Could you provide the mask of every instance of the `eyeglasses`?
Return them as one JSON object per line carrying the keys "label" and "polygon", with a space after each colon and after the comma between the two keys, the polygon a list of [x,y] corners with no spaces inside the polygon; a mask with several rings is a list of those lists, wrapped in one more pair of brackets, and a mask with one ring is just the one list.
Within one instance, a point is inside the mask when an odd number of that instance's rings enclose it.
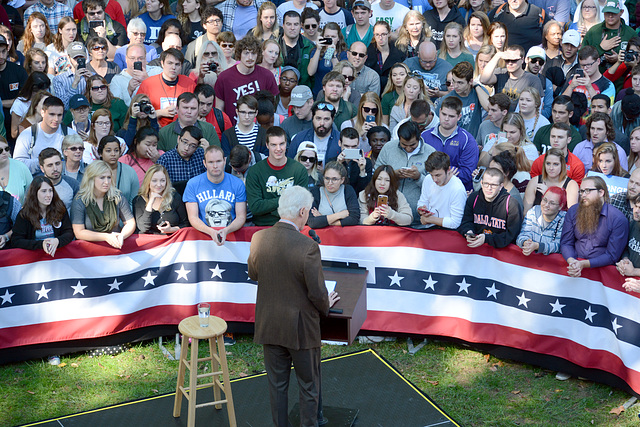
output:
{"label": "eyeglasses", "polygon": [[363,105],[363,111],[368,114],[371,114],[376,115],[378,112],[379,111],[378,108],[374,107],[375,108],[364,107]]}
{"label": "eyeglasses", "polygon": [[315,29],[319,26],[316,24],[306,24],[305,23],[304,28],[308,30],[309,29]]}
{"label": "eyeglasses", "polygon": [[239,110],[237,111],[238,115],[242,114],[243,115],[249,116],[254,115],[258,112],[255,110],[245,111]]}
{"label": "eyeglasses", "polygon": [[306,157],[308,156],[301,155],[300,157],[300,161],[304,163],[304,162],[308,162],[315,163],[317,159],[315,156],[311,157]]}
{"label": "eyeglasses", "polygon": [[222,42],[224,43],[220,43],[221,48],[233,48],[234,46],[234,44],[232,43],[226,43]]}
{"label": "eyeglasses", "polygon": [[368,55],[366,53],[362,53],[351,51],[348,52],[352,53],[350,54],[356,57],[364,58]]}
{"label": "eyeglasses", "polygon": [[321,102],[317,104],[317,109],[320,110],[334,111],[335,107],[332,104]]}
{"label": "eyeglasses", "polygon": [[0,148],[0,154],[2,154],[3,152],[7,152],[5,153],[10,154],[10,150],[7,146],[7,148]]}
{"label": "eyeglasses", "polygon": [[353,81],[355,80],[355,76],[351,75],[353,76],[348,76],[343,74],[343,78],[344,77],[346,81]]}
{"label": "eyeglasses", "polygon": [[332,177],[324,177],[324,181],[328,183],[336,183],[342,180],[342,178]]}
{"label": "eyeglasses", "polygon": [[110,126],[111,124],[111,122],[103,121],[97,121],[95,122],[94,122],[96,126]]}
{"label": "eyeglasses", "polygon": [[436,58],[432,60],[424,60],[419,58],[419,62],[425,64],[432,64],[437,62],[437,58]]}
{"label": "eyeglasses", "polygon": [[578,191],[580,196],[590,194],[591,191],[596,191],[599,189],[595,188],[584,188],[586,189],[581,189]]}
{"label": "eyeglasses", "polygon": [[135,37],[139,37],[146,36],[146,33],[142,32],[133,32],[133,30],[130,34]]}
{"label": "eyeglasses", "polygon": [[383,33],[375,34],[374,32],[374,37],[386,37],[390,34],[387,32]]}
{"label": "eyeglasses", "polygon": [[217,25],[222,23],[222,20],[220,18],[216,18],[214,19],[210,19],[206,21],[205,20],[205,24],[207,24],[211,25],[215,24]]}
{"label": "eyeglasses", "polygon": [[197,149],[199,145],[197,144],[192,144],[194,143],[187,144],[187,143],[180,140],[180,143],[185,144],[186,148],[190,149],[188,150],[193,150]]}
{"label": "eyeglasses", "polygon": [[93,52],[94,51],[100,51],[98,50],[106,51],[107,49],[107,47],[105,46],[96,46],[98,45],[92,47]]}
{"label": "eyeglasses", "polygon": [[520,58],[514,59],[505,59],[505,63],[508,64],[514,64],[518,62],[523,58],[521,56]]}
{"label": "eyeglasses", "polygon": [[290,79],[286,77],[281,76],[280,78],[281,82],[291,84],[297,84],[298,82],[298,80],[296,79]]}
{"label": "eyeglasses", "polygon": [[[83,151],[86,149],[82,146],[71,146],[73,147],[68,147],[68,151],[69,150],[73,152],[79,151]],[[0,152],[1,154],[1,150]]]}
{"label": "eyeglasses", "polygon": [[482,181],[481,183],[482,187],[489,189],[494,189],[500,187],[501,184],[495,184]]}
{"label": "eyeglasses", "polygon": [[91,88],[92,91],[96,91],[96,92],[100,91],[107,90],[107,85],[101,85],[99,86],[95,86]]}
{"label": "eyeglasses", "polygon": [[529,59],[530,63],[534,63],[543,66],[545,62],[545,60],[541,58],[531,58]]}
{"label": "eyeglasses", "polygon": [[541,203],[547,204],[551,206],[559,206],[559,203],[557,202],[551,201],[546,198],[546,197],[541,200]]}
{"label": "eyeglasses", "polygon": [[591,68],[595,63],[596,65],[597,60],[595,61],[594,61],[588,64],[584,63],[580,64],[580,65],[583,69],[586,68]]}

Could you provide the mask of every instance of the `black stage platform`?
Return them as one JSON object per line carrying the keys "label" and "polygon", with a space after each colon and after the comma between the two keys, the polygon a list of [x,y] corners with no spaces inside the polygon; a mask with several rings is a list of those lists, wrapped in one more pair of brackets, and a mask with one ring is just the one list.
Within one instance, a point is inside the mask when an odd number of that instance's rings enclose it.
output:
{"label": "black stage platform", "polygon": [[[436,405],[430,398],[407,380],[385,360],[371,350],[367,350],[322,360],[322,384],[325,415],[329,420],[328,426],[381,426],[398,427],[459,426],[456,422]],[[30,426],[61,427],[92,427],[137,426],[169,427],[187,426],[187,401],[183,399],[182,416],[176,419],[172,416],[174,393],[172,393],[54,419],[28,424]],[[259,375],[232,380],[232,389],[238,426],[272,426],[266,374]],[[196,425],[228,426],[228,421],[225,406],[218,412],[212,405],[196,410]],[[294,372],[289,392],[290,409],[297,409],[298,390]],[[198,402],[212,399],[212,391],[208,390],[198,390]],[[356,416],[355,423],[344,423],[344,416]]]}

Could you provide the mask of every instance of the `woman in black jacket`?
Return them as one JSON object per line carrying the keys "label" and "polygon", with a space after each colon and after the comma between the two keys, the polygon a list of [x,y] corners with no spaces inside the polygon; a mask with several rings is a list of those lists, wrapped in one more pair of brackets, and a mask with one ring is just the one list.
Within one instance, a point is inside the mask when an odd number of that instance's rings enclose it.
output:
{"label": "woman in black jacket", "polygon": [[397,48],[394,43],[389,43],[391,31],[389,24],[385,21],[377,21],[374,26],[373,31],[373,39],[368,47],[366,65],[378,73],[381,79],[381,88],[385,88],[388,80],[390,70],[394,64],[403,62],[407,55]]}
{"label": "woman in black jacket", "polygon": [[307,224],[312,228],[323,228],[332,225],[343,226],[358,225],[360,218],[360,210],[357,195],[354,189],[349,185],[344,185],[347,175],[346,168],[335,160],[327,163],[324,169],[324,186],[310,189],[313,196],[314,200]]}
{"label": "woman in black jacket", "polygon": [[74,236],[69,215],[64,204],[57,194],[51,181],[46,176],[35,176],[25,196],[25,204],[17,217],[13,228],[12,247],[33,250],[43,249],[48,254],[54,258],[57,248],[64,246],[73,240]]}

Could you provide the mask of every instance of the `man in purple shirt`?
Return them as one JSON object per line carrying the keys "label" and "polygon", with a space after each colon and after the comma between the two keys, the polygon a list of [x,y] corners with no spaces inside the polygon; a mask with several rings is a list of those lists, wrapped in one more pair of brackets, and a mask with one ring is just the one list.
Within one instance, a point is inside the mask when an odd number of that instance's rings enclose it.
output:
{"label": "man in purple shirt", "polygon": [[619,210],[608,203],[609,195],[605,181],[599,177],[585,177],[579,189],[580,198],[579,203],[571,207],[566,215],[561,238],[561,252],[568,264],[568,275],[575,277],[579,277],[583,268],[598,267],[615,264],[620,258],[628,240],[629,226],[627,219]]}

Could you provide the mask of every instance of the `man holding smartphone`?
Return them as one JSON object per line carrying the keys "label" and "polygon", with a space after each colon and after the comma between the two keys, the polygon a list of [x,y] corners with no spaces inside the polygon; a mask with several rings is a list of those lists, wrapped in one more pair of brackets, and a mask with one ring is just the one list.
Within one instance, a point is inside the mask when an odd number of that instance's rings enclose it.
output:
{"label": "man holding smartphone", "polygon": [[562,94],[570,97],[573,92],[577,92],[584,93],[590,103],[591,99],[598,94],[604,94],[608,96],[613,100],[616,92],[613,83],[604,77],[599,69],[601,61],[597,49],[592,46],[583,46],[578,53],[578,60],[580,68],[578,68],[572,78],[566,83]]}
{"label": "man holding smartphone", "polygon": [[341,151],[337,158],[329,160],[336,160],[345,166],[347,173],[347,184],[351,185],[357,193],[365,189],[372,178],[373,174],[373,166],[372,162],[369,158],[365,158],[363,151],[359,148],[360,142],[359,135],[355,128],[347,127],[340,132],[340,137],[339,144]]}
{"label": "man holding smartphone", "polygon": [[501,248],[515,242],[520,230],[523,218],[522,209],[515,198],[511,197],[504,187],[504,174],[496,168],[488,168],[484,173],[481,180],[481,189],[470,194],[466,202],[462,222],[457,231],[466,238],[468,247],[475,248],[487,243],[495,248]]}

